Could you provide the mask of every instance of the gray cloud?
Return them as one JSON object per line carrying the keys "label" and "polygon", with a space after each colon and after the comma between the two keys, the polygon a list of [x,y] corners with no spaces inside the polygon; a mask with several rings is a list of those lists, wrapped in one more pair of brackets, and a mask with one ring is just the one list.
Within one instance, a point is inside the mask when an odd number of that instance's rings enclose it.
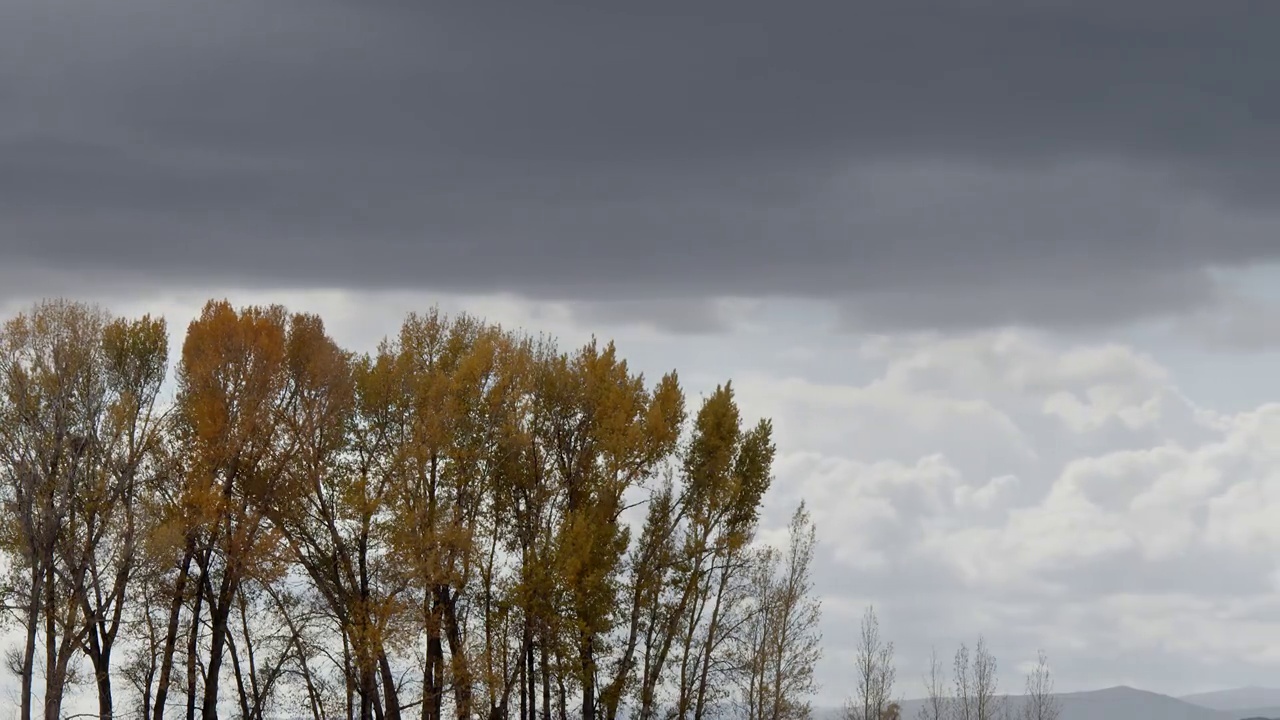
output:
{"label": "gray cloud", "polygon": [[1202,310],[1181,319],[1175,330],[1197,339],[1209,347],[1236,352],[1258,352],[1273,351],[1280,343],[1280,305],[1245,295],[1229,295],[1214,307]]}
{"label": "gray cloud", "polygon": [[[764,515],[767,527],[778,527],[801,497],[807,501],[819,530],[820,546],[815,582],[824,599],[823,703],[835,705],[846,688],[860,612],[873,602],[899,653],[898,673],[906,697],[916,696],[931,645],[948,661],[957,644],[984,633],[1000,660],[1002,686],[1020,687],[1020,664],[1045,647],[1061,689],[1085,689],[1125,683],[1163,692],[1184,692],[1188,682],[1210,687],[1252,683],[1274,669],[1275,556],[1280,539],[1271,520],[1279,416],[1274,405],[1220,415],[1185,401],[1170,369],[1132,348],[1118,345],[1065,345],[1060,337],[1014,330],[954,338],[892,338],[860,354],[843,347],[825,357],[848,376],[821,386],[733,374],[744,404],[775,418],[782,452]],[[1074,397],[1102,422],[1082,423],[1059,399]],[[857,356],[879,366],[869,373],[847,366]],[[997,417],[1005,419],[1018,436],[1000,432]]]}
{"label": "gray cloud", "polygon": [[447,3],[228,0],[214,4],[129,0],[90,4],[60,0],[6,0],[0,12],[0,246],[12,267],[104,275],[136,272],[155,281],[502,291],[546,298],[619,301],[628,310],[660,297],[653,321],[674,317],[690,331],[723,325],[700,299],[781,295],[836,300],[857,327],[965,327],[998,323],[1088,325],[1210,307],[1220,295],[1205,269],[1280,258],[1275,200],[1280,107],[1269,80],[1279,60],[1280,6],[1243,2],[979,3],[651,2],[618,12],[585,4]]}

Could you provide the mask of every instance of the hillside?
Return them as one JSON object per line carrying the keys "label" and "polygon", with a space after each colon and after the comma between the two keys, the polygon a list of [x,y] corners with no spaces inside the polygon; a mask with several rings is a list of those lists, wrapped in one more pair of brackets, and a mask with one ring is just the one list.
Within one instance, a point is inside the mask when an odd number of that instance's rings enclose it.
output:
{"label": "hillside", "polygon": [[[1242,720],[1246,718],[1280,718],[1280,708],[1272,707],[1259,708],[1215,709],[1170,696],[1122,686],[1100,690],[1060,694],[1063,710],[1060,720]],[[914,699],[903,702],[902,720],[914,720],[924,704],[924,700]],[[823,708],[815,711],[815,720],[840,720],[841,711],[837,708]],[[1008,696],[1015,718],[1024,701],[1023,696]]]}
{"label": "hillside", "polygon": [[1219,711],[1233,711],[1280,707],[1280,688],[1244,687],[1233,689],[1182,696],[1178,699],[1194,704]]}

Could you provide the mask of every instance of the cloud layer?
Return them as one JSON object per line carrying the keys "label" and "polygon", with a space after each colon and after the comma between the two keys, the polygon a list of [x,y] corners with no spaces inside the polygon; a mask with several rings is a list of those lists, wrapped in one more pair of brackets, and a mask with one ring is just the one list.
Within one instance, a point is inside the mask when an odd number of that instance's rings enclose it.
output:
{"label": "cloud layer", "polygon": [[1280,107],[1270,88],[1280,10],[1256,3],[988,1],[944,8],[928,3],[653,2],[620,11],[573,3],[537,8],[514,4],[230,0],[210,5],[133,0],[88,5],[67,0],[12,0],[0,12],[0,246],[16,283],[43,269],[55,275],[39,287],[76,286],[78,275],[126,277],[143,284],[221,283],[494,292],[596,303],[661,320],[671,311],[645,307],[653,298],[680,299],[694,309],[685,331],[721,327],[712,298],[786,295],[837,302],[847,323],[859,328],[973,327],[1007,323],[1076,327],[1204,310],[1223,293],[1206,269],[1280,258],[1274,200]]}
{"label": "cloud layer", "polygon": [[1239,413],[1217,413],[1186,398],[1166,368],[1128,345],[1063,345],[1042,335],[1010,331],[948,338],[927,337],[867,344],[864,355],[877,369],[867,382],[825,383],[757,376],[741,380],[743,399],[753,411],[774,415],[782,437],[773,522],[803,496],[821,528],[824,566],[818,577],[828,599],[827,644],[837,655],[823,669],[832,701],[847,684],[857,618],[869,602],[882,609],[882,623],[900,647],[906,696],[921,692],[916,680],[933,643],[945,655],[984,632],[1000,659],[1006,690],[1020,690],[1016,667],[1042,646],[1050,652],[1060,687],[1079,690],[1124,682],[1159,691],[1260,682],[1280,664],[1280,627],[1273,618],[1280,605],[1280,535],[1273,520],[1280,511],[1280,405],[1267,403]]}
{"label": "cloud layer", "polygon": [[[1280,530],[1280,405],[1260,401],[1226,412],[1204,397],[1188,397],[1171,367],[1127,342],[1069,341],[1051,334],[1019,330],[832,337],[791,318],[762,316],[721,336],[678,337],[633,326],[609,332],[630,364],[652,378],[676,366],[691,402],[731,377],[747,420],[771,416],[780,453],[763,519],[765,540],[778,539],[795,504],[806,499],[818,526],[820,549],[815,576],[824,604],[820,705],[837,705],[848,691],[857,623],[866,604],[877,606],[885,634],[897,643],[902,695],[916,696],[931,646],[944,656],[983,633],[1000,661],[1002,688],[1020,690],[1022,666],[1042,647],[1049,653],[1060,689],[1077,691],[1123,683],[1171,693],[1266,682],[1280,667]],[[412,294],[340,292],[230,293],[235,304],[283,302],[295,309],[322,313],[339,343],[365,351],[396,329],[405,311],[426,308],[433,298]],[[511,297],[451,297],[441,303],[446,311],[469,310],[505,325],[552,332],[567,348],[584,341],[600,324],[582,325],[563,303],[532,303]],[[118,313],[163,312],[178,338],[208,293],[196,292],[112,299]],[[1230,363],[1217,364],[1222,375],[1234,373]]]}

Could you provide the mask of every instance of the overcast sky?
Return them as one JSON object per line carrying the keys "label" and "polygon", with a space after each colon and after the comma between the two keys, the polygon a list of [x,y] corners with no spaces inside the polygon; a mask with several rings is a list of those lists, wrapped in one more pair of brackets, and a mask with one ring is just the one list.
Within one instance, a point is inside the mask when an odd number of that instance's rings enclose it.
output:
{"label": "overcast sky", "polygon": [[7,314],[45,294],[100,301],[119,313],[163,312],[180,331],[210,295],[322,311],[339,340],[362,351],[396,329],[404,312],[438,304],[578,342],[593,333],[618,340],[623,353],[654,374],[675,366],[694,393],[732,377],[748,415],[773,417],[780,453],[765,525],[778,529],[802,496],[818,521],[826,651],[819,703],[834,704],[850,691],[852,639],[862,607],[874,602],[898,648],[903,695],[914,696],[931,644],[944,654],[984,633],[1000,660],[1004,690],[1020,690],[1022,666],[1044,647],[1064,691],[1125,684],[1172,693],[1272,682],[1280,668],[1280,404],[1280,256],[1280,3],[1215,0],[730,1],[601,3],[396,0],[0,0],[0,305]]}

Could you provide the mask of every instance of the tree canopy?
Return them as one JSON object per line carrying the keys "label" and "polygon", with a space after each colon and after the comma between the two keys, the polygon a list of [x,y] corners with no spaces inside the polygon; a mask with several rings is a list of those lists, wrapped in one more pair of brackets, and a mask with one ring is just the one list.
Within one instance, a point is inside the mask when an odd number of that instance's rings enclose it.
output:
{"label": "tree canopy", "polygon": [[50,299],[10,319],[0,333],[0,489],[5,507],[0,548],[8,558],[4,609],[26,633],[7,664],[22,679],[22,717],[60,718],[69,687],[96,690],[101,717],[266,718],[277,712],[316,718],[617,720],[620,716],[689,720],[744,711],[754,720],[804,718],[818,654],[817,605],[808,576],[815,534],[803,507],[794,518],[789,549],[766,547],[754,538],[775,455],[770,421],[746,423],[727,380],[691,409],[674,371],[652,381],[631,369],[612,343],[593,341],[574,351],[464,315],[414,314],[371,354],[340,348],[316,315],[211,301],[185,331],[170,398],[161,397],[169,364],[168,329],[160,318],[119,319],[92,305]]}

